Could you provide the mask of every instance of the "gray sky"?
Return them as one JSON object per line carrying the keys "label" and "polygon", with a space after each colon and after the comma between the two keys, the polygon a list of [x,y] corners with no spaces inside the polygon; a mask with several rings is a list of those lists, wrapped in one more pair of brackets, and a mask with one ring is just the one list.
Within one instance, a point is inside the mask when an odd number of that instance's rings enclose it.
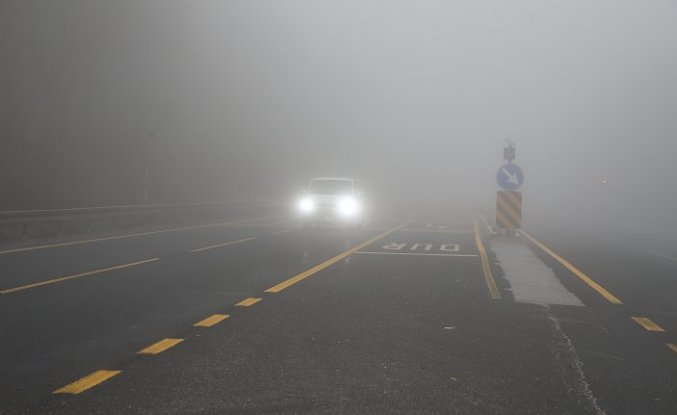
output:
{"label": "gray sky", "polygon": [[[40,93],[67,96],[93,108],[107,102],[103,124],[82,113],[70,117],[68,130],[115,128],[117,142],[141,133],[146,124],[158,130],[153,149],[156,193],[164,199],[178,199],[290,197],[315,175],[348,175],[363,178],[375,193],[403,203],[410,201],[439,206],[456,204],[491,206],[495,193],[495,177],[506,138],[518,144],[518,160],[526,172],[525,201],[528,217],[582,222],[595,221],[621,226],[636,222],[657,229],[670,222],[677,206],[675,154],[677,146],[677,4],[673,1],[600,0],[596,1],[280,1],[119,1],[114,7],[103,1],[12,1],[5,11],[22,10],[19,21],[50,21],[52,26],[17,24],[4,30],[15,36],[1,45],[21,45],[22,55],[35,54],[38,62],[72,62],[71,69],[102,59],[76,77],[70,70],[47,83],[55,88]],[[33,63],[29,59],[16,64],[14,78],[32,86],[40,76],[21,70]],[[116,186],[116,169],[111,169],[107,186]],[[77,144],[82,160],[93,150]],[[47,55],[63,44],[72,45],[51,57]],[[18,127],[10,136],[21,138],[25,131]],[[47,30],[46,40],[35,38]],[[99,86],[93,93],[90,79]]]}

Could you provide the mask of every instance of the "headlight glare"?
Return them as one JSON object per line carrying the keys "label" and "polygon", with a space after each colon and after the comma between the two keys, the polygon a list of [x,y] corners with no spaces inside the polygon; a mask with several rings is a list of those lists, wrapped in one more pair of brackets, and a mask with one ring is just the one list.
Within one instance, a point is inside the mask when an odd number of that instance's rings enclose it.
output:
{"label": "headlight glare", "polygon": [[301,199],[298,204],[298,209],[303,213],[309,213],[313,211],[315,207],[313,200],[307,197],[302,199]]}
{"label": "headlight glare", "polygon": [[357,200],[351,197],[352,198],[346,198],[340,201],[338,208],[340,213],[346,216],[350,216],[354,215],[358,213],[360,208],[359,204]]}

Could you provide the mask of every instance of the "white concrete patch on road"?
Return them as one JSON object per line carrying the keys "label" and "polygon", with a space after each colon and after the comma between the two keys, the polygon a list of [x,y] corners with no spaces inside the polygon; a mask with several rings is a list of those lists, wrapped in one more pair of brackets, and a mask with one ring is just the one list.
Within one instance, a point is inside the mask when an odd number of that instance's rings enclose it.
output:
{"label": "white concrete patch on road", "polygon": [[583,306],[583,302],[562,285],[550,268],[538,258],[522,240],[500,237],[491,240],[490,248],[495,252],[500,266],[503,270],[505,277],[511,284],[513,296],[517,302],[541,305],[558,305]]}

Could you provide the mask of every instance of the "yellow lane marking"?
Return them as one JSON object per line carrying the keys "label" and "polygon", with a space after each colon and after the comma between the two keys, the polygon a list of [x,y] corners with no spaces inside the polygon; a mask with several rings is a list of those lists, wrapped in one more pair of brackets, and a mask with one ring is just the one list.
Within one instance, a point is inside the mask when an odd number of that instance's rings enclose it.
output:
{"label": "yellow lane marking", "polygon": [[194,324],[195,327],[210,327],[230,317],[230,315],[215,314],[199,322]]}
{"label": "yellow lane marking", "polygon": [[42,286],[79,278],[121,269],[127,268],[152,262],[160,260],[160,258],[152,258],[144,260],[120,265],[85,272],[72,275],[64,276],[38,282],[9,289],[1,290],[0,294],[7,294]]}
{"label": "yellow lane marking", "polygon": [[371,239],[353,247],[342,253],[313,267],[274,286],[264,291],[267,293],[277,293],[305,279],[330,266],[344,259],[350,255],[373,243],[398,230],[409,224],[405,223],[395,227]]}
{"label": "yellow lane marking", "polygon": [[645,317],[631,317],[634,321],[641,325],[644,328],[649,331],[658,332],[664,332],[665,330],[660,326],[654,322],[650,319]]}
{"label": "yellow lane marking", "polygon": [[475,217],[471,217],[473,224],[473,228],[475,236],[475,241],[480,255],[483,273],[485,281],[489,290],[490,295],[492,299],[501,299],[501,295],[494,278],[491,269],[489,262],[487,253],[481,238],[477,221]]}
{"label": "yellow lane marking", "polygon": [[155,355],[165,351],[170,348],[175,346],[183,341],[185,339],[178,339],[168,338],[160,341],[141,350],[136,353],[139,354],[151,354]]}
{"label": "yellow lane marking", "polygon": [[72,383],[54,391],[53,394],[78,394],[95,386],[121,373],[121,371],[115,370],[99,370]]}
{"label": "yellow lane marking", "polygon": [[243,300],[236,304],[236,306],[247,307],[249,307],[261,301],[263,299],[259,298],[250,297]]}
{"label": "yellow lane marking", "polygon": [[230,225],[242,223],[250,221],[261,220],[280,217],[278,216],[270,216],[272,217],[267,217],[237,220],[200,225],[174,228],[161,230],[137,233],[106,237],[58,243],[11,249],[0,251],[0,255],[52,248],[97,242],[104,241],[141,236],[186,230]]}
{"label": "yellow lane marking", "polygon": [[519,233],[560,263],[589,286],[596,291],[608,301],[613,304],[622,304],[622,301],[589,277],[569,262],[560,256],[551,249],[546,246],[524,231],[520,229]]}
{"label": "yellow lane marking", "polygon": [[247,238],[234,241],[231,241],[223,243],[212,245],[200,248],[193,249],[189,252],[200,252],[213,249],[244,242],[256,239],[256,237],[249,237],[251,238]]}
{"label": "yellow lane marking", "polygon": [[673,343],[666,343],[666,346],[670,348],[672,350],[677,353],[677,344]]}
{"label": "yellow lane marking", "polygon": [[292,231],[293,229],[289,228],[291,229],[285,229],[280,231],[274,232],[273,231],[272,235],[276,235],[286,233]]}

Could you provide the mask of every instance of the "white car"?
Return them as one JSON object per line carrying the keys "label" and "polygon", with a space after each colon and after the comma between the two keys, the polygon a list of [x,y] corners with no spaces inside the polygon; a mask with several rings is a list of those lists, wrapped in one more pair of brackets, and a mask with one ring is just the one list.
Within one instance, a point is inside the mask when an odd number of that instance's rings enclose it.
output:
{"label": "white car", "polygon": [[359,226],[363,225],[364,215],[364,208],[359,181],[350,178],[330,177],[319,177],[311,180],[309,185],[303,196],[299,201],[297,207],[304,227],[315,226],[322,223],[344,223]]}

